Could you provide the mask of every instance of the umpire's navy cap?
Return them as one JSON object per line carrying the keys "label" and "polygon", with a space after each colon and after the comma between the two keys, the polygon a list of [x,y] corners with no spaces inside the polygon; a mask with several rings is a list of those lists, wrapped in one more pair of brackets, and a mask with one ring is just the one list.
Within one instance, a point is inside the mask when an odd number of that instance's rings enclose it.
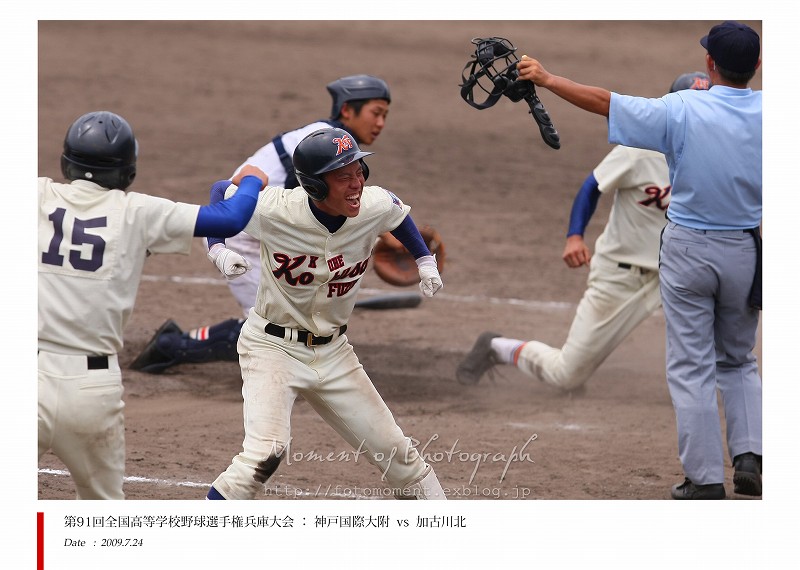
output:
{"label": "umpire's navy cap", "polygon": [[720,67],[732,72],[741,73],[747,73],[755,70],[760,57],[760,42],[758,34],[749,26],[733,21],[726,21],[711,28],[710,32],[700,40],[700,44],[704,47],[715,62]]}

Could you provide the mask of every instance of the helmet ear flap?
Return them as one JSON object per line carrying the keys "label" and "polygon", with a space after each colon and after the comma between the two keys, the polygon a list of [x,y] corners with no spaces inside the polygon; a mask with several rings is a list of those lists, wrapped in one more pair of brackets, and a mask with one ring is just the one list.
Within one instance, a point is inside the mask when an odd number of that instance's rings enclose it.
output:
{"label": "helmet ear flap", "polygon": [[[329,190],[321,175],[317,177],[306,176],[295,169],[295,174],[300,184],[311,198],[316,201],[323,201],[327,197]],[[363,177],[366,182],[369,176],[369,168],[363,159],[358,159],[362,168]]]}
{"label": "helmet ear flap", "polygon": [[315,201],[322,201],[328,196],[328,189],[327,184],[323,181],[321,177],[313,177],[304,174],[295,169],[295,174],[300,184],[309,196]]}
{"label": "helmet ear flap", "polygon": [[315,131],[306,136],[298,145],[293,152],[292,161],[298,182],[314,201],[324,201],[330,192],[324,178],[325,174],[350,164],[355,165],[355,161],[359,161],[362,169],[362,174],[366,180],[368,170],[362,158],[373,153],[361,151],[356,142],[347,131],[339,128],[328,128]]}

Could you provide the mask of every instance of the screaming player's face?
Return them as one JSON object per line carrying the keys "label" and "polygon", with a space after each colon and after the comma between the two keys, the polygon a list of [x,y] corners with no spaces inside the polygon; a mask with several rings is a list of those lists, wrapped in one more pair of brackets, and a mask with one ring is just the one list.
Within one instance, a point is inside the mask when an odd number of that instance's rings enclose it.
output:
{"label": "screaming player's face", "polygon": [[323,176],[329,191],[325,200],[316,203],[317,207],[325,213],[335,216],[355,217],[360,212],[361,198],[365,181],[361,161],[355,161],[345,166],[324,174]]}
{"label": "screaming player's face", "polygon": [[355,137],[360,145],[368,145],[373,143],[384,127],[389,108],[389,104],[386,100],[380,99],[371,99],[366,102],[358,112],[346,102],[342,109],[340,119],[346,127]]}

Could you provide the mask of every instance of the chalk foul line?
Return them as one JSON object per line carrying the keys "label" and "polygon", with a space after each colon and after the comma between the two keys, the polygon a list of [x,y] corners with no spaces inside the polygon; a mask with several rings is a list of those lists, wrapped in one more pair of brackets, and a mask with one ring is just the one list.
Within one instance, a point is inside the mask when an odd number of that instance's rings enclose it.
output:
{"label": "chalk foul line", "polygon": [[[484,304],[514,306],[546,311],[561,311],[572,310],[577,306],[573,303],[554,301],[542,301],[523,299],[497,297],[481,295],[464,296],[441,292],[436,295],[435,299],[456,303],[471,304]],[[167,282],[183,284],[221,286],[227,286],[226,280],[218,278],[201,277],[142,275],[142,281],[151,282]],[[362,288],[359,292],[368,296],[383,295],[396,293],[397,290]]]}
{"label": "chalk foul line", "polygon": [[[308,491],[281,482],[278,486],[265,488],[265,494],[275,496],[307,497],[318,498],[342,498],[366,500],[373,500],[382,498],[381,496],[360,494],[354,491],[350,492],[338,492],[330,490],[333,485],[328,485],[324,496],[320,497],[318,492]],[[125,483],[148,484],[161,486],[199,488],[208,489],[212,483],[206,483],[187,481],[182,481],[134,476],[126,476],[122,479]],[[70,477],[69,471],[56,469],[40,468],[38,474]]]}

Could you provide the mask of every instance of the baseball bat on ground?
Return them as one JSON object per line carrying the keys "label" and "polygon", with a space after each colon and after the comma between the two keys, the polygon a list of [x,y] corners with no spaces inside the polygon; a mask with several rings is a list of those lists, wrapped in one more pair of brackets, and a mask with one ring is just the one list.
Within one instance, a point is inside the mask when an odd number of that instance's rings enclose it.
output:
{"label": "baseball bat on ground", "polygon": [[414,308],[421,304],[422,298],[420,294],[415,292],[404,292],[398,293],[381,294],[366,298],[357,300],[355,304],[355,308],[360,308],[376,310],[406,308]]}

